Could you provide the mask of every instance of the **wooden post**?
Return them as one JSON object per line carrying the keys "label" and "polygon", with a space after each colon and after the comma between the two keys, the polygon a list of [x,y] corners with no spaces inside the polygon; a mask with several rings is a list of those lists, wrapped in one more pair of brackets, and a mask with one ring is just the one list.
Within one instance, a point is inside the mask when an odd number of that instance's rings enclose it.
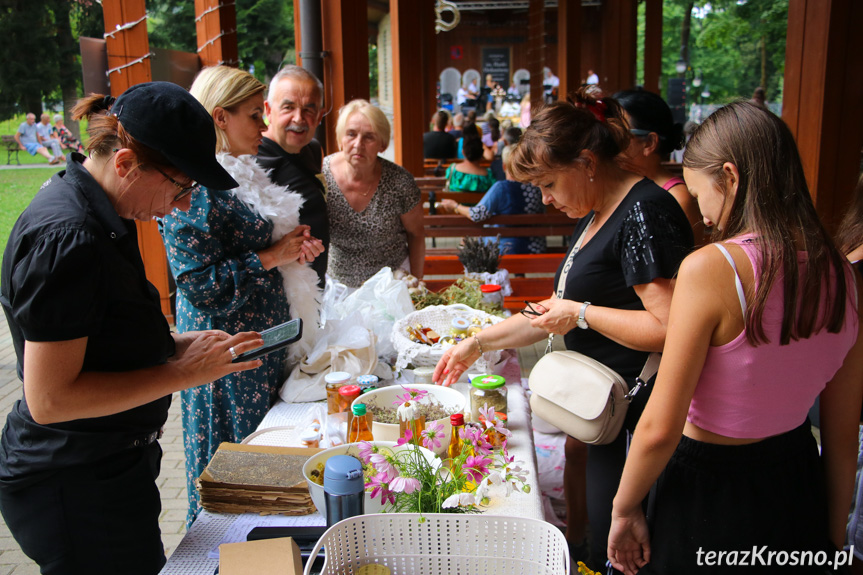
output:
{"label": "wooden post", "polygon": [[223,64],[236,67],[238,63],[238,48],[235,4],[216,0],[195,0],[197,43],[197,50],[202,67],[215,66]]}
{"label": "wooden post", "polygon": [[636,66],[637,8],[637,0],[606,0],[602,6],[603,53],[604,59],[601,87],[605,93],[611,94],[617,91],[631,88],[635,86]]}
{"label": "wooden post", "polygon": [[423,151],[423,134],[427,124],[425,99],[429,96],[426,81],[428,75],[422,67],[426,59],[423,53],[426,48],[416,41],[423,36],[423,27],[434,27],[433,9],[434,5],[432,0],[390,0],[390,19],[391,23],[394,100],[394,126],[395,162],[416,176],[422,176],[424,172]]}
{"label": "wooden post", "polygon": [[662,0],[645,0],[645,24],[644,57],[643,67],[644,71],[643,89],[660,94],[660,85],[662,58],[663,7]]}
{"label": "wooden post", "polygon": [[529,0],[528,31],[528,70],[530,74],[530,95],[531,111],[535,112],[544,103],[543,88],[544,77],[543,70],[545,62],[544,53],[544,0]]}
{"label": "wooden post", "polygon": [[325,75],[329,81],[325,83],[327,93],[325,97],[327,109],[332,107],[332,111],[324,119],[326,129],[327,155],[338,151],[338,143],[335,133],[339,110],[348,102],[357,98],[369,99],[369,76],[367,26],[367,9],[365,3],[348,0],[322,0],[322,32],[323,48],[328,54],[324,62]]}
{"label": "wooden post", "polygon": [[[109,72],[108,77],[112,95],[116,97],[133,85],[151,81],[150,58],[146,19],[145,0],[104,0],[102,4],[106,36],[106,46]],[[154,221],[139,222],[137,226],[139,246],[144,264],[147,278],[159,291],[162,310],[169,322],[173,323],[169,290],[169,275],[164,245]]]}
{"label": "wooden post", "polygon": [[860,151],[863,144],[863,77],[863,36],[859,32],[863,24],[863,4],[856,0],[792,0],[789,5],[783,99],[783,118],[795,136],[809,187],[819,214],[829,229],[834,229],[846,209],[858,177],[860,166]]}
{"label": "wooden post", "polygon": [[565,99],[568,94],[578,89],[581,83],[581,47],[582,33],[581,0],[558,0],[558,75],[560,80],[559,93],[559,99]]}

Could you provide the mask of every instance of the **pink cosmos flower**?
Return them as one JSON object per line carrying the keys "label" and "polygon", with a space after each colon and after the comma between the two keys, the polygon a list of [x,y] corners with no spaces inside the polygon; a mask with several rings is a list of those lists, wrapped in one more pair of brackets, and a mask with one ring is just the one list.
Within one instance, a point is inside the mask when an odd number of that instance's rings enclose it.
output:
{"label": "pink cosmos flower", "polygon": [[407,427],[404,436],[397,440],[397,446],[401,446],[409,443],[413,436],[413,433],[410,427]]}
{"label": "pink cosmos flower", "polygon": [[395,492],[403,492],[406,494],[410,494],[421,487],[421,483],[418,479],[409,477],[400,476],[393,479],[389,482],[390,489]]}
{"label": "pink cosmos flower", "polygon": [[461,470],[474,481],[478,483],[482,481],[483,477],[489,473],[488,465],[492,463],[492,460],[481,455],[476,456],[468,456]]}
{"label": "pink cosmos flower", "polygon": [[480,418],[485,420],[485,425],[486,429],[492,427],[497,417],[493,407],[489,407],[488,404],[484,404],[484,407],[479,408]]}
{"label": "pink cosmos flower", "polygon": [[402,387],[407,393],[400,396],[396,396],[397,400],[394,405],[411,401],[420,401],[428,395],[428,391],[416,389],[417,388],[408,388]]}
{"label": "pink cosmos flower", "polygon": [[368,464],[372,455],[376,452],[375,447],[371,444],[365,441],[360,443],[359,450],[359,458],[364,464]]}
{"label": "pink cosmos flower", "polygon": [[390,460],[383,453],[373,453],[369,458],[368,463],[374,467],[378,474],[384,474],[389,476],[393,476],[397,474],[395,468]]}
{"label": "pink cosmos flower", "polygon": [[489,455],[492,451],[492,447],[485,436],[482,428],[473,426],[466,426],[459,432],[461,437],[465,442],[470,444],[475,454],[480,455]]}
{"label": "pink cosmos flower", "polygon": [[376,496],[380,495],[381,499],[381,504],[385,505],[395,503],[395,495],[389,488],[390,477],[385,473],[379,473],[372,477],[366,487],[373,487],[370,496],[373,500]]}
{"label": "pink cosmos flower", "polygon": [[434,421],[420,433],[423,437],[422,444],[429,450],[441,447],[441,438],[443,438],[443,426],[439,421]]}

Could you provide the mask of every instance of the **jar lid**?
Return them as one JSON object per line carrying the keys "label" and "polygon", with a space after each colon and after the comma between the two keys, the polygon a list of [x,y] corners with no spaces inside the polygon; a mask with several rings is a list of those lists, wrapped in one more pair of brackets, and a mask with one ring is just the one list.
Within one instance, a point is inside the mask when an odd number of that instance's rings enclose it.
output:
{"label": "jar lid", "polygon": [[347,372],[337,371],[325,375],[325,383],[342,383],[346,382],[351,379],[350,373]]}
{"label": "jar lid", "polygon": [[489,390],[498,388],[505,385],[506,381],[502,376],[496,375],[481,375],[472,379],[471,383],[473,387],[484,390]]}
{"label": "jar lid", "polygon": [[470,326],[470,322],[466,319],[457,317],[452,319],[451,323],[452,329],[462,330],[466,330]]}
{"label": "jar lid", "polygon": [[462,426],[465,424],[464,417],[464,413],[455,413],[450,416],[450,422],[452,426]]}
{"label": "jar lid", "polygon": [[484,284],[480,286],[481,293],[490,293],[497,292],[501,290],[501,286],[496,284]]}
{"label": "jar lid", "polygon": [[357,384],[360,386],[365,386],[378,384],[379,380],[378,376],[374,375],[362,375],[357,377]]}
{"label": "jar lid", "polygon": [[361,391],[360,387],[355,385],[343,385],[339,390],[339,394],[343,396],[359,395]]}
{"label": "jar lid", "polygon": [[300,435],[299,440],[305,442],[311,442],[320,440],[321,436],[321,432],[315,429],[308,428]]}
{"label": "jar lid", "polygon": [[361,403],[357,403],[352,406],[352,412],[354,416],[360,417],[366,415],[366,405]]}

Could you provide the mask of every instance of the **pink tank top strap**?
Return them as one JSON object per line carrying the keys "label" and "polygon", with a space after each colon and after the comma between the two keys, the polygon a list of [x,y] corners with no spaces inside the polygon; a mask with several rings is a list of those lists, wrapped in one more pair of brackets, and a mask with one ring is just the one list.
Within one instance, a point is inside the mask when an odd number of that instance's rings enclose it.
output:
{"label": "pink tank top strap", "polygon": [[681,184],[685,185],[685,181],[680,177],[675,176],[668,180],[662,187],[664,190],[669,191],[673,187]]}

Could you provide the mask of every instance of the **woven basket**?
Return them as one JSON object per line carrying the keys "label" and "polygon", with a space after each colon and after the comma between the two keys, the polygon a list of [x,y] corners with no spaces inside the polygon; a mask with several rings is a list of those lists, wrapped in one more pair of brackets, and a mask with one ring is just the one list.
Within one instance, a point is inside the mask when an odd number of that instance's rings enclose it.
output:
{"label": "woven basket", "polygon": [[[569,551],[565,538],[558,528],[546,522],[527,518],[486,515],[444,514],[423,514],[423,523],[418,514],[386,513],[356,516],[343,520],[329,528],[317,543],[310,556],[314,558],[323,546],[327,554],[321,575],[356,573],[362,565],[377,564],[387,567],[393,575],[437,575],[451,573],[463,575],[568,575],[570,571]],[[314,561],[308,560],[303,575],[310,575]]]}
{"label": "woven basket", "polygon": [[[392,332],[391,338],[398,355],[396,363],[396,369],[406,369],[409,363],[417,367],[434,367],[442,356],[443,350],[440,345],[429,345],[415,342],[409,339],[406,328],[411,325],[420,324],[424,327],[429,327],[442,336],[451,333],[451,323],[454,318],[463,318],[469,321],[477,316],[484,323],[488,317],[493,324],[504,319],[469,307],[462,304],[454,304],[446,306],[431,306],[414,312],[395,322]],[[501,350],[495,350],[484,353],[475,364],[475,370],[479,373],[491,373],[493,366],[500,362]]]}

